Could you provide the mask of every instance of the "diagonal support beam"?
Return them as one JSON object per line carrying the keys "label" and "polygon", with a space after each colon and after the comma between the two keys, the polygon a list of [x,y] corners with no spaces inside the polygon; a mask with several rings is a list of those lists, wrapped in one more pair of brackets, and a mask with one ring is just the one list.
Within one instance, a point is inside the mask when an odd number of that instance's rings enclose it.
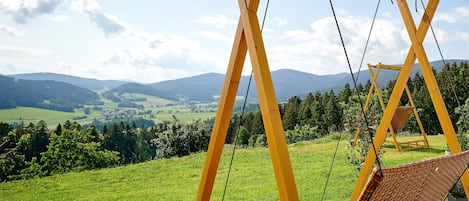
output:
{"label": "diagonal support beam", "polygon": [[[408,7],[406,0],[398,0],[397,2],[407,30],[411,39],[412,44],[407,55],[402,69],[398,77],[389,101],[387,105],[373,141],[377,150],[379,150],[386,137],[388,125],[390,124],[397,108],[407,82],[411,73],[413,65],[418,55],[423,61],[425,56],[421,56],[425,53],[421,44],[426,35],[432,19],[440,0],[429,0],[425,10],[427,14],[423,16],[417,31]],[[352,193],[350,200],[358,200],[358,199],[366,184],[376,159],[374,152],[371,147],[368,153],[353,192]],[[433,103],[438,100],[437,96],[441,96],[439,91],[432,71],[427,59],[427,66],[423,65],[423,62],[419,60],[421,64],[422,72],[425,72],[424,78],[430,93],[433,93],[432,98]],[[446,136],[452,135],[451,137],[447,137],[448,143],[452,143],[451,150],[455,153],[460,152],[460,148],[453,130],[451,122],[448,122],[450,126],[446,125],[444,130]],[[447,113],[444,103],[442,101],[434,106],[441,116],[446,116],[442,113]],[[441,125],[445,124],[440,119]],[[429,86],[432,82],[434,85]],[[431,74],[428,73],[429,70]]]}
{"label": "diagonal support beam", "polygon": [[[242,22],[240,17],[238,24],[234,41],[223,86],[215,120],[208,148],[203,171],[201,177],[197,197],[197,201],[208,201],[210,198],[218,168],[219,163],[226,137],[237,92],[247,52],[247,43],[246,45],[244,30]],[[259,6],[259,0],[248,0],[247,6],[252,10],[257,10]]]}
{"label": "diagonal support beam", "polygon": [[230,119],[247,51],[249,50],[255,80],[265,128],[271,156],[275,173],[279,195],[281,200],[290,200],[294,201],[299,200],[285,138],[279,110],[273,86],[267,59],[256,13],[259,5],[259,0],[238,0],[241,14],[238,25],[226,76],[210,141],[198,191],[197,200],[210,200],[211,194],[227,132]]}
{"label": "diagonal support beam", "polygon": [[[436,80],[432,69],[422,44],[424,38],[420,38],[416,33],[415,25],[406,1],[398,1],[399,8],[412,44],[413,44],[413,48],[416,55],[420,64],[423,76],[427,87],[434,107],[442,129],[446,139],[448,145],[452,154],[454,154],[462,152],[457,136],[438,86],[438,84]],[[469,173],[465,171],[465,173],[461,178],[466,194],[469,192]],[[426,23],[430,24],[431,20],[424,15],[423,17],[428,19]]]}

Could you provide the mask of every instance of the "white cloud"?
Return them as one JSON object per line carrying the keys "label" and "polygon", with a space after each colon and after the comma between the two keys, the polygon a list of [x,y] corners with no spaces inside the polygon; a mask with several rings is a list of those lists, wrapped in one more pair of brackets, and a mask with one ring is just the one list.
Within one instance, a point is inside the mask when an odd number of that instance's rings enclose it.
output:
{"label": "white cloud", "polygon": [[230,19],[223,15],[216,15],[214,16],[202,16],[197,19],[196,22],[203,24],[206,24],[213,25],[219,28],[223,28],[235,25],[237,24],[237,21],[235,20]]}
{"label": "white cloud", "polygon": [[456,7],[454,11],[450,12],[446,12],[440,13],[439,14],[435,16],[435,20],[438,21],[444,21],[451,24],[458,23],[469,23],[469,8],[467,7]]}
{"label": "white cloud", "polygon": [[[274,46],[268,51],[272,69],[287,68],[292,68],[316,74],[333,74],[343,72],[347,70],[347,66],[345,57],[335,23],[332,17],[326,17],[313,22],[310,31],[298,30],[291,30],[284,33],[283,38],[290,38],[291,40],[283,45]],[[366,56],[365,62],[374,63],[381,61],[384,63],[393,64],[398,63],[403,61],[409,44],[401,34],[402,29],[395,22],[387,20],[377,20],[371,37]],[[369,19],[353,17],[340,17],[339,20],[341,30],[353,70],[357,70],[366,40],[371,22]]]}
{"label": "white cloud", "polygon": [[117,18],[117,17],[101,11],[99,4],[94,0],[77,0],[71,3],[71,7],[83,13],[87,13],[93,23],[94,23],[102,30],[106,37],[110,37],[108,35],[121,33],[125,31],[130,28],[125,23]]}
{"label": "white cloud", "polygon": [[53,21],[62,23],[67,21],[70,20],[70,17],[66,15],[53,15],[55,16],[51,16],[51,20]]}
{"label": "white cloud", "polygon": [[463,41],[469,42],[469,32],[459,32],[455,34],[459,37],[457,38],[460,38],[461,40],[465,40]]}
{"label": "white cloud", "polygon": [[[109,49],[100,56],[99,54],[97,64],[100,68],[89,69],[87,73],[93,72],[105,75],[110,73],[114,74],[105,76],[118,78],[127,77],[140,77],[147,82],[161,81],[164,78],[177,78],[175,76],[185,76],[200,73],[218,66],[225,66],[223,61],[201,49],[199,42],[180,35],[174,35],[168,36],[136,31],[116,16],[103,12],[99,4],[94,0],[75,0],[70,7],[88,15],[93,23],[104,32],[105,36],[115,35],[117,39],[137,41],[142,47],[120,48]],[[197,22],[215,25],[222,28],[235,22],[230,20],[224,16],[220,15],[213,17],[201,17]],[[196,34],[205,36],[215,40],[224,41],[232,40],[217,32],[201,31]]]}
{"label": "white cloud", "polygon": [[286,31],[284,35],[288,38],[295,39],[293,40],[306,41],[312,39],[312,37],[313,37],[311,33],[303,30],[288,30],[290,31]]}
{"label": "white cloud", "polygon": [[0,46],[0,53],[5,56],[7,55],[12,56],[22,56],[41,55],[46,55],[50,54],[50,52],[45,50],[41,50],[29,48],[20,47],[6,46]]}
{"label": "white cloud", "polygon": [[63,0],[0,0],[0,11],[12,17],[15,22],[22,24],[26,23],[29,20],[39,15],[48,14],[53,12],[57,6],[63,2]]}
{"label": "white cloud", "polygon": [[227,43],[231,43],[233,39],[232,38],[222,34],[222,33],[214,31],[198,31],[197,34],[208,38],[213,40],[220,41]]}
{"label": "white cloud", "polygon": [[71,8],[79,11],[84,13],[96,11],[101,9],[99,4],[97,1],[93,0],[76,0],[71,3]]}
{"label": "white cloud", "polygon": [[12,27],[9,27],[4,25],[0,25],[0,32],[4,32],[13,37],[22,36],[24,36],[24,32],[23,31],[19,31]]}
{"label": "white cloud", "polygon": [[169,38],[160,37],[160,41],[157,46],[141,48],[112,49],[100,57],[99,62],[103,65],[115,65],[113,64],[130,65],[142,68],[151,68],[156,67],[164,69],[175,69],[193,71],[202,71],[208,67],[218,66],[221,62],[216,58],[204,53],[200,46],[199,42],[188,39],[182,36],[172,36]]}
{"label": "white cloud", "polygon": [[275,18],[273,19],[275,23],[279,26],[283,26],[288,24],[288,21],[284,19],[280,18]]}

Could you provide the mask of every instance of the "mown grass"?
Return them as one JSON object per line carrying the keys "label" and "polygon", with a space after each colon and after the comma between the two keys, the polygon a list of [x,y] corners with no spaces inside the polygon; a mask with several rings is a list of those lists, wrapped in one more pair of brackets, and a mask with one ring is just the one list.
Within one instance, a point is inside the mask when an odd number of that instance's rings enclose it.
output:
{"label": "mown grass", "polygon": [[43,120],[50,126],[55,126],[59,123],[63,123],[64,119],[72,120],[74,116],[75,117],[84,115],[83,111],[71,112],[63,112],[44,109],[35,108],[27,107],[18,107],[14,109],[4,109],[0,110],[0,121],[8,123],[20,122],[23,121],[26,123],[30,122],[35,123],[40,122],[38,121]]}
{"label": "mown grass", "polygon": [[[200,153],[185,157],[152,161],[128,166],[83,172],[77,172],[37,179],[0,183],[0,200],[7,200],[194,200],[196,195],[206,153]],[[230,179],[227,187],[226,200],[279,200],[273,169],[268,148],[237,149],[235,156]],[[303,142],[289,146],[290,155],[299,195],[301,200],[320,200],[337,141],[327,138],[311,142]],[[338,152],[324,200],[348,200],[354,186],[358,173],[355,167],[348,162],[350,149],[347,141],[342,140],[339,145]],[[446,147],[444,136],[429,136],[431,148],[410,151],[399,153],[389,149],[384,153],[383,160],[385,166],[407,163],[419,160],[442,156]],[[221,200],[232,148],[228,146],[224,149],[212,195],[212,200]]]}

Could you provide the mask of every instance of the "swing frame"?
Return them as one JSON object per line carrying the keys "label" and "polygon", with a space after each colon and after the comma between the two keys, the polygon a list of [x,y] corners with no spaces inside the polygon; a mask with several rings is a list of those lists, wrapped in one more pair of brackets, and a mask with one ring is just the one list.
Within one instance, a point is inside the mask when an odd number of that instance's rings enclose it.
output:
{"label": "swing frame", "polygon": [[[439,0],[429,0],[426,7],[418,28],[417,29],[406,0],[396,0],[411,43],[410,47],[403,66],[399,74],[382,118],[376,132],[373,142],[376,150],[379,150],[387,135],[388,129],[399,103],[405,87],[412,71],[414,63],[418,59],[424,80],[428,90],[447,143],[451,153],[456,154],[462,152],[461,148],[458,141],[457,136],[446,107],[424,48],[422,44],[430,25],[439,3]],[[372,171],[373,165],[377,159],[372,146],[369,150],[363,166],[351,196],[350,200],[358,200],[361,193],[363,191]],[[465,172],[461,179],[464,188],[467,195],[469,195],[469,173]]]}
{"label": "swing frame", "polygon": [[[390,134],[395,147],[395,151],[400,152],[406,150],[416,149],[421,148],[428,148],[429,145],[424,128],[414,102],[411,95],[410,90],[406,82],[404,87],[406,94],[409,100],[409,106],[402,106],[398,107],[389,126],[389,134]],[[363,114],[367,114],[366,113],[370,105],[373,94],[376,93],[382,110],[385,111],[386,106],[383,99],[381,91],[377,83],[378,78],[380,70],[388,70],[401,71],[402,67],[399,66],[387,65],[380,63],[376,65],[372,65],[368,64],[368,68],[372,82],[367,97],[363,110]],[[398,141],[396,136],[396,132],[401,129],[407,124],[410,113],[413,113],[416,119],[420,132],[422,139],[402,142]],[[362,128],[358,127],[354,137],[354,143],[356,146]],[[408,145],[404,148],[400,145]]]}
{"label": "swing frame", "polygon": [[[298,194],[285,138],[278,105],[273,86],[265,50],[256,12],[259,6],[259,0],[237,0],[241,12],[223,88],[202,173],[196,200],[209,201],[211,195],[234,104],[237,91],[247,51],[249,52],[262,115],[277,184],[280,200],[299,200]],[[424,78],[450,150],[453,154],[462,152],[457,137],[424,49],[422,43],[440,0],[429,0],[425,13],[417,31],[406,0],[396,0],[410,39],[411,45],[401,72],[398,77],[389,101],[387,105],[373,141],[378,150],[384,141],[393,117],[415,61],[418,58],[422,72]],[[365,187],[376,159],[375,151],[370,149],[367,156],[352,194],[350,200],[357,200]],[[467,171],[461,178],[465,191],[469,196],[469,174]]]}

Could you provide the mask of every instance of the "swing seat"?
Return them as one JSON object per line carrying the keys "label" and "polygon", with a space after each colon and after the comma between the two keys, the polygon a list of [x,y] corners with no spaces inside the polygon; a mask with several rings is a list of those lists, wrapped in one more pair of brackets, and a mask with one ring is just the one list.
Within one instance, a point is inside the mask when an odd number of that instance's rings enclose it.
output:
{"label": "swing seat", "polygon": [[359,200],[443,200],[469,164],[469,151],[465,151],[457,154],[432,159],[388,168],[382,168],[382,177],[379,169],[374,168],[372,175],[367,184],[365,189],[361,193]]}
{"label": "swing seat", "polygon": [[396,110],[391,122],[391,125],[394,131],[397,131],[403,129],[407,123],[409,119],[410,115],[413,111],[415,107],[407,106],[403,107],[398,107]]}
{"label": "swing seat", "polygon": [[[395,133],[397,133],[397,131],[402,130],[406,125],[408,121],[410,116],[413,112],[415,108],[416,107],[408,106],[402,106],[397,108],[395,112],[391,122],[391,126]],[[396,140],[394,135],[392,133],[394,140],[394,141],[397,151],[409,150],[421,148],[428,148],[428,142],[424,139],[410,141],[400,142]],[[405,145],[404,147],[401,145]]]}

